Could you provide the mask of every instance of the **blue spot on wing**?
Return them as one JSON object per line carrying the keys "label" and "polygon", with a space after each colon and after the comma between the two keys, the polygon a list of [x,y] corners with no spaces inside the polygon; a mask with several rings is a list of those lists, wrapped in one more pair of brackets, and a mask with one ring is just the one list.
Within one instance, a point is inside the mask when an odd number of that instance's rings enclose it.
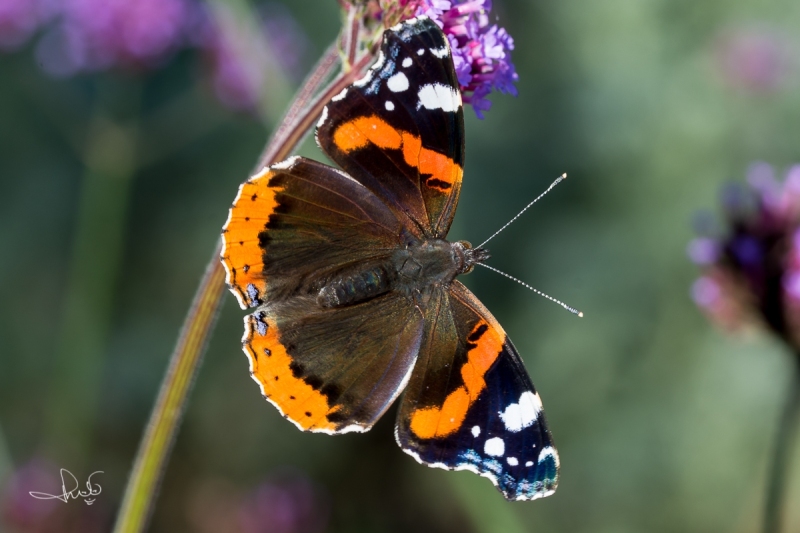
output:
{"label": "blue spot on wing", "polygon": [[508,499],[514,500],[523,499],[533,499],[549,495],[554,490],[557,483],[558,466],[554,455],[547,454],[528,468],[522,465],[514,466],[508,465],[496,459],[487,457],[473,449],[469,449],[459,455],[459,459],[454,468],[459,469],[470,465],[482,473],[490,475],[498,487]]}

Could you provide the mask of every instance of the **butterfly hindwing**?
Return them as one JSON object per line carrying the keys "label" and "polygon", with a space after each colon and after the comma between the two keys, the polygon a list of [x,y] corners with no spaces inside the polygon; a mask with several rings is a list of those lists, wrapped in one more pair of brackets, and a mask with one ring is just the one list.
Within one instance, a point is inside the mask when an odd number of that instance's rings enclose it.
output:
{"label": "butterfly hindwing", "polygon": [[513,345],[492,315],[459,281],[453,281],[447,293],[441,292],[438,304],[429,309],[418,361],[402,400],[397,423],[396,437],[401,448],[424,464],[451,469],[468,469],[491,479],[509,500],[527,500],[550,495],[557,485],[559,460],[548,429],[540,400]]}
{"label": "butterfly hindwing", "polygon": [[464,157],[464,134],[462,102],[448,42],[441,30],[428,18],[421,17],[386,32],[378,59],[366,76],[332,99],[323,112],[317,128],[317,139],[320,146],[338,165],[384,200],[418,236],[444,237],[450,227],[460,192]]}
{"label": "butterfly hindwing", "polygon": [[387,294],[359,304],[329,309],[321,308],[308,298],[302,298],[257,311],[245,318],[246,329],[243,344],[251,363],[251,374],[260,385],[264,396],[302,430],[331,433],[368,430],[398,396],[414,365],[422,335],[422,316],[398,294]]}

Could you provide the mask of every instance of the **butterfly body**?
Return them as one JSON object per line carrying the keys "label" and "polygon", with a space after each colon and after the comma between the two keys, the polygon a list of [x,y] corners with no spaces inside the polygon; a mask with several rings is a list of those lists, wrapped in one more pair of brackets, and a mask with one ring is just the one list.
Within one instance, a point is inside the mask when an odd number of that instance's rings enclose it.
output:
{"label": "butterfly body", "polygon": [[430,239],[411,243],[406,247],[396,250],[384,264],[357,268],[354,273],[348,273],[327,282],[319,291],[317,302],[324,307],[335,307],[357,303],[393,290],[401,293],[416,305],[424,307],[434,290],[445,290],[457,275],[472,269],[479,258],[485,259],[489,255],[480,250],[475,253],[467,253],[470,245],[462,241],[454,243],[441,239]]}
{"label": "butterfly body", "polygon": [[462,106],[448,41],[433,21],[420,17],[386,31],[379,58],[366,76],[332,99],[317,125],[317,142],[342,170],[298,156],[266,168],[241,186],[223,230],[223,260],[229,286],[243,308],[250,308],[242,341],[252,375],[265,397],[301,430],[334,434],[367,431],[403,392],[394,436],[403,450],[428,466],[471,470],[492,480],[509,500],[525,500],[547,496],[555,490],[559,464],[539,398],[514,347],[496,319],[456,277],[488,258],[488,252],[465,243],[445,240],[455,212],[463,174],[464,135]]}

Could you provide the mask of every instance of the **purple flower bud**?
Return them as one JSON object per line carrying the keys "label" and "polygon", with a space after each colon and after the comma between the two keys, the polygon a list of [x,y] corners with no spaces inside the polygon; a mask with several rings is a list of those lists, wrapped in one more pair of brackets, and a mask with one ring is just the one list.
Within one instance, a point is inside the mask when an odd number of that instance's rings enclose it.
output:
{"label": "purple flower bud", "polygon": [[710,309],[720,300],[722,292],[718,284],[710,277],[704,276],[697,279],[693,284],[691,288],[691,293],[693,301],[700,307]]}
{"label": "purple flower bud", "polygon": [[700,265],[708,265],[714,263],[718,258],[720,254],[720,248],[718,243],[712,238],[694,238],[689,244],[687,248],[687,254],[694,263]]}
{"label": "purple flower bud", "polygon": [[741,267],[745,268],[757,266],[761,263],[764,257],[759,240],[751,235],[742,235],[732,239],[729,245],[730,252],[735,260]]}
{"label": "purple flower bud", "polygon": [[788,298],[789,298],[795,303],[800,303],[800,271],[791,271],[784,277],[783,284],[785,290]]}
{"label": "purple flower bud", "polygon": [[773,167],[765,162],[755,162],[748,167],[747,176],[747,180],[749,184],[759,195],[762,201],[774,206],[778,201],[782,185],[776,180]]}
{"label": "purple flower bud", "polygon": [[794,165],[788,170],[782,193],[780,200],[781,208],[788,213],[794,213],[800,215],[800,165]]}

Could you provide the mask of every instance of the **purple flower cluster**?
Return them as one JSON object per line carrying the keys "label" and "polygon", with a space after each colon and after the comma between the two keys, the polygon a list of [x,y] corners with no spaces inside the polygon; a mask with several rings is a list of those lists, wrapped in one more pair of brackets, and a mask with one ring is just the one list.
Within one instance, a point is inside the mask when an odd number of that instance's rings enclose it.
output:
{"label": "purple flower cluster", "polygon": [[693,298],[712,320],[729,329],[736,329],[755,321],[765,324],[782,338],[794,346],[800,346],[800,165],[791,167],[782,183],[776,179],[773,168],[765,163],[756,163],[748,170],[748,187],[730,187],[723,192],[723,204],[726,221],[725,234],[719,237],[702,236],[689,243],[688,254],[695,263],[703,267],[704,272],[691,288]]}
{"label": "purple flower cluster", "polygon": [[104,70],[119,65],[135,67],[142,66],[152,66],[162,61],[183,43],[191,8],[188,0],[139,0],[132,2],[125,0],[63,0],[47,2],[48,9],[43,9],[42,23],[47,23],[47,28],[37,47],[37,57],[45,70],[53,76],[68,76],[79,72]]}
{"label": "purple flower cluster", "polygon": [[489,23],[489,15],[492,5],[490,0],[421,0],[417,8],[417,15],[426,14],[439,25],[450,40],[456,72],[460,83],[464,102],[472,105],[477,117],[483,119],[483,112],[491,108],[491,103],[486,97],[494,90],[508,94],[517,95],[515,83],[519,79],[510,57],[510,53],[514,48],[514,41],[505,29]]}
{"label": "purple flower cluster", "polygon": [[104,70],[119,65],[134,67],[156,65],[185,43],[196,9],[196,4],[189,0],[138,0],[134,2],[126,0],[0,0],[0,49],[13,50],[25,44],[39,30],[43,35],[36,45],[37,60],[47,73],[56,76],[68,76],[79,72]]}
{"label": "purple flower cluster", "polygon": [[215,10],[196,0],[0,0],[0,50],[12,51],[25,44],[38,32],[42,35],[34,47],[38,63],[50,75],[60,77],[115,68],[137,69],[157,67],[162,64],[177,50],[186,47],[200,49],[211,62],[210,77],[215,93],[224,105],[236,110],[251,110],[257,106],[267,80],[270,57],[275,67],[291,78],[299,77],[297,70],[308,47],[305,37],[287,10],[276,7],[260,14],[261,18],[254,23],[255,32],[243,27],[243,20],[235,18],[223,3]]}

